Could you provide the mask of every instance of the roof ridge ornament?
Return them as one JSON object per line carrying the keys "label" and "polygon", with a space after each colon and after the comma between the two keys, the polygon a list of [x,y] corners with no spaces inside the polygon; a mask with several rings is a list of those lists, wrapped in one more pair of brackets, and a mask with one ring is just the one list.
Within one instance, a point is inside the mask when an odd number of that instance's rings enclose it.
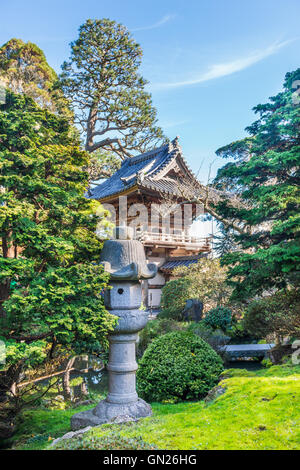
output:
{"label": "roof ridge ornament", "polygon": [[181,151],[182,151],[182,149],[179,143],[179,138],[181,138],[177,135],[173,141],[172,140],[173,147]]}
{"label": "roof ridge ornament", "polygon": [[177,136],[171,141],[169,141],[168,146],[168,153],[171,153],[175,150],[180,150],[178,151],[182,152],[182,149],[179,143],[179,136]]}
{"label": "roof ridge ornament", "polygon": [[138,171],[136,177],[137,184],[141,184],[144,180],[146,172],[144,169],[142,169]]}
{"label": "roof ridge ornament", "polygon": [[168,144],[168,153],[171,153],[174,149],[173,145],[173,141],[169,141]]}

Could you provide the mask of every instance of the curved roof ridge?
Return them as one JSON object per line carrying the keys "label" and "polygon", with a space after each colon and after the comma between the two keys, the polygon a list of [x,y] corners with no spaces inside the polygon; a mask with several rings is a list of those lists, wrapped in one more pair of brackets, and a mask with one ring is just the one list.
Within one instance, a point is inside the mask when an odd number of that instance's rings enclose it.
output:
{"label": "curved roof ridge", "polygon": [[157,167],[152,169],[147,175],[147,177],[151,178],[154,176],[160,176],[165,173],[165,169],[169,167],[170,163],[174,161],[174,157],[176,157],[175,153],[174,155],[174,150],[172,150],[171,153],[167,153],[166,156],[165,160]]}
{"label": "curved roof ridge", "polygon": [[162,152],[162,150],[167,149],[168,145],[169,144],[163,144],[163,145],[157,148],[151,150],[145,153],[137,155],[133,157],[128,158],[123,162],[127,161],[129,164],[131,166],[144,161],[150,158],[153,158],[155,154]]}
{"label": "curved roof ridge", "polygon": [[162,190],[165,184],[167,191],[174,194],[176,183],[165,177],[172,167],[181,167],[183,171],[187,173],[188,178],[197,179],[189,168],[182,154],[182,150],[179,144],[178,137],[172,141],[157,148],[131,158],[126,158],[122,163],[121,167],[111,177],[99,184],[91,190],[90,198],[101,200],[123,193],[132,187],[139,186],[150,186],[157,190]]}

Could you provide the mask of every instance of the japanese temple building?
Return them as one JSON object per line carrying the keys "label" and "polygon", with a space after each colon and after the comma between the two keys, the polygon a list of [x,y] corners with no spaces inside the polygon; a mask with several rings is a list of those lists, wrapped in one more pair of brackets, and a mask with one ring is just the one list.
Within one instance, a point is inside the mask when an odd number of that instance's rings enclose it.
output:
{"label": "japanese temple building", "polygon": [[[159,307],[162,287],[172,276],[172,272],[174,268],[182,265],[187,266],[198,261],[200,257],[207,256],[211,251],[210,238],[202,238],[190,235],[191,222],[198,214],[196,204],[186,201],[182,187],[192,188],[199,183],[195,176],[189,168],[182,154],[181,148],[177,139],[149,152],[130,158],[126,158],[122,163],[121,168],[108,179],[90,190],[90,197],[99,201],[114,214],[114,222],[118,225],[134,225],[136,236],[144,245],[147,261],[157,263],[159,270],[155,278],[144,282],[144,296],[143,301],[146,306],[154,309]],[[124,209],[126,213],[126,220],[124,220]]]}

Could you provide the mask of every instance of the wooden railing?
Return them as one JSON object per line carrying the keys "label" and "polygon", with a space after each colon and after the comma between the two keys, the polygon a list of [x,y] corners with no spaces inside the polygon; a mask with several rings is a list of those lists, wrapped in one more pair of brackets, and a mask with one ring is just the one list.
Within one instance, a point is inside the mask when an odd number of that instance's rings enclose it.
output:
{"label": "wooden railing", "polygon": [[211,242],[211,237],[200,237],[189,235],[184,232],[180,233],[160,233],[145,231],[136,231],[136,238],[142,242],[166,242],[184,244],[193,244],[203,246],[201,245],[209,246]]}

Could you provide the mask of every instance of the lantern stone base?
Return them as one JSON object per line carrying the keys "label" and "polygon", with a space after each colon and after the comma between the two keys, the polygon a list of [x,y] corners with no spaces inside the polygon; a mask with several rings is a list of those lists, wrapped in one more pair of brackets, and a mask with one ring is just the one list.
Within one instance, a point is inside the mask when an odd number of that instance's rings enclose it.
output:
{"label": "lantern stone base", "polygon": [[152,415],[152,411],[151,406],[141,399],[139,397],[138,400],[132,403],[126,404],[120,404],[110,403],[105,400],[101,401],[94,409],[77,413],[72,416],[71,421],[71,427],[73,431],[75,431],[88,426],[96,426],[107,423],[115,422],[119,424],[125,422],[132,420],[138,420]]}

